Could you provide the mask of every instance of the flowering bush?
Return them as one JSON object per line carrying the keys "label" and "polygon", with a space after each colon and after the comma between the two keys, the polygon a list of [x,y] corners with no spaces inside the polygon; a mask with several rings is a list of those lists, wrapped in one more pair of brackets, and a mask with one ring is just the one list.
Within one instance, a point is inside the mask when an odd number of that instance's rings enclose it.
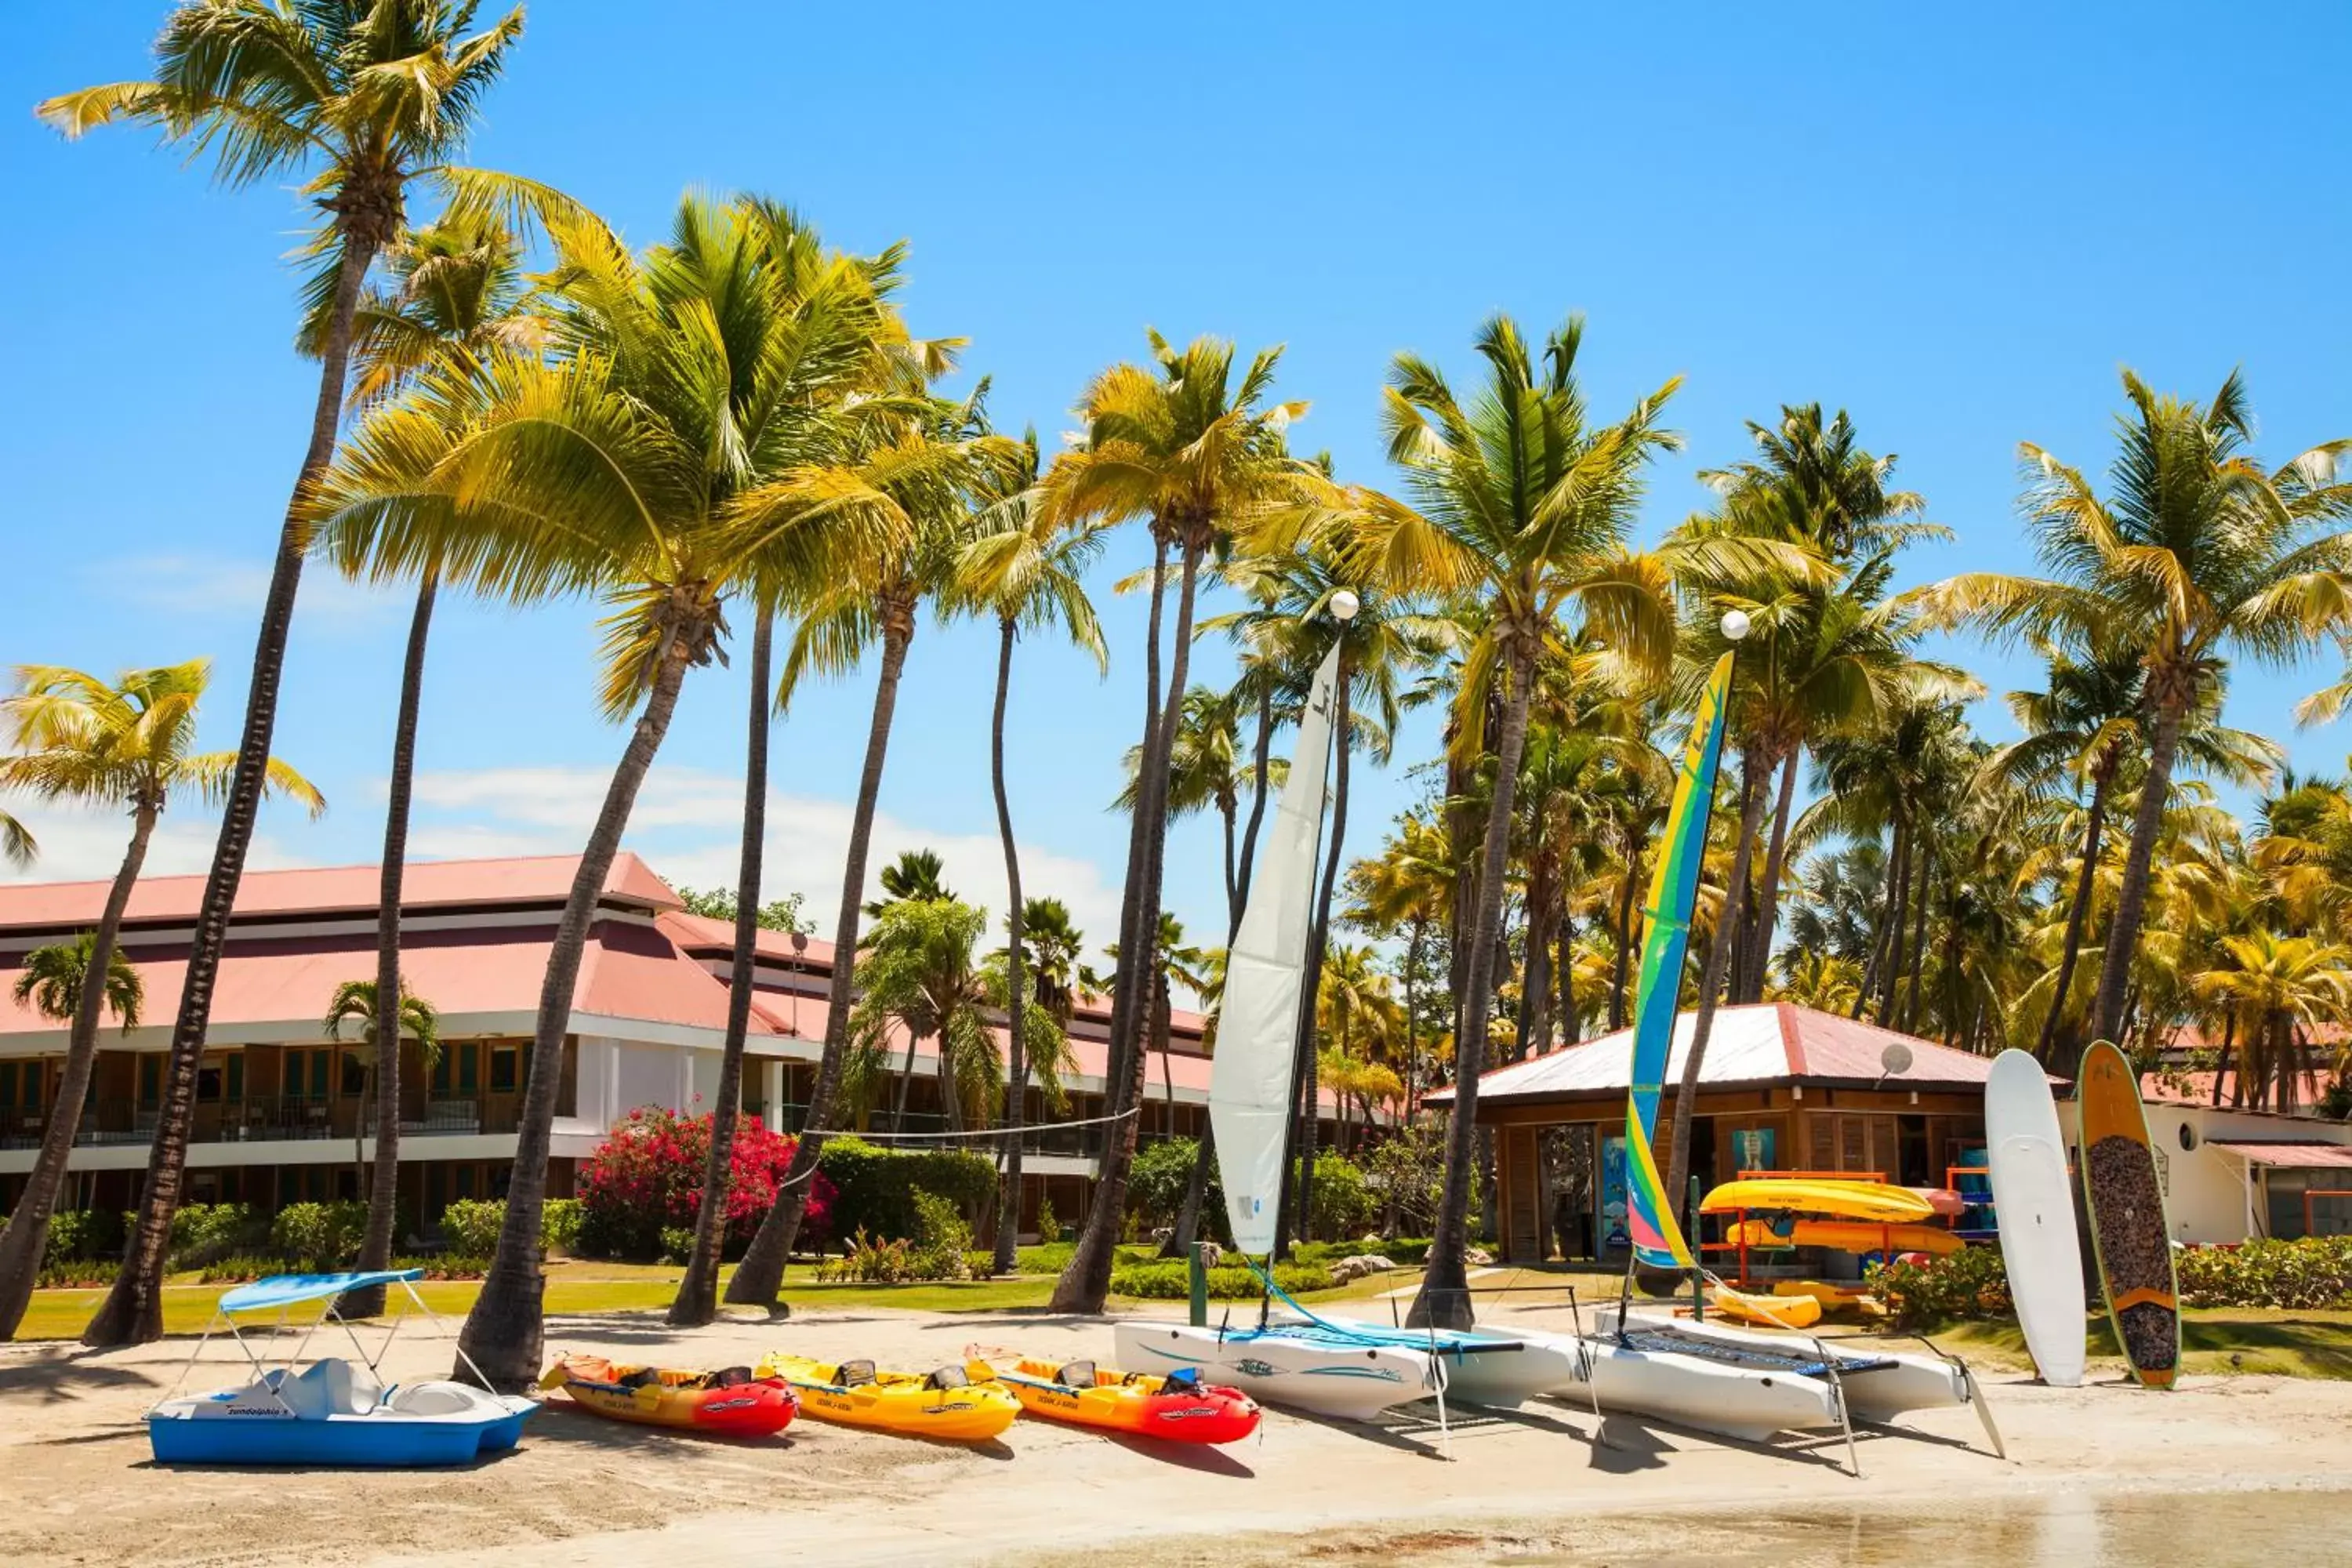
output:
{"label": "flowering bush", "polygon": [[[582,1213],[578,1244],[584,1254],[652,1260],[664,1254],[664,1231],[695,1226],[713,1123],[711,1114],[691,1117],[648,1106],[636,1110],[617,1126],[579,1170],[576,1185]],[[746,1245],[773,1201],[795,1148],[795,1141],[771,1131],[756,1119],[741,1119],[732,1143],[724,1244],[731,1250]],[[829,1234],[835,1188],[822,1173],[814,1176],[802,1234],[814,1241]]]}

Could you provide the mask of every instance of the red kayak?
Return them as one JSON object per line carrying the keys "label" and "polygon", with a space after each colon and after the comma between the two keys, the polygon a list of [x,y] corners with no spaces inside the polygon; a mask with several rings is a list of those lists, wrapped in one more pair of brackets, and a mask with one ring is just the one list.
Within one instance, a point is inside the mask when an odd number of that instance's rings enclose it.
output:
{"label": "red kayak", "polygon": [[772,1435],[789,1426],[799,1411],[798,1395],[781,1379],[756,1379],[745,1367],[702,1373],[614,1364],[596,1356],[562,1356],[541,1381],[542,1388],[561,1387],[577,1405],[598,1415],[622,1421],[698,1431],[715,1436],[752,1437]]}
{"label": "red kayak", "polygon": [[1257,1429],[1262,1415],[1258,1405],[1236,1388],[1201,1384],[1190,1368],[1163,1376],[1101,1370],[1089,1361],[1059,1364],[1024,1359],[997,1378],[1013,1392],[1027,1414],[1098,1428],[1188,1443],[1223,1444],[1245,1438]]}

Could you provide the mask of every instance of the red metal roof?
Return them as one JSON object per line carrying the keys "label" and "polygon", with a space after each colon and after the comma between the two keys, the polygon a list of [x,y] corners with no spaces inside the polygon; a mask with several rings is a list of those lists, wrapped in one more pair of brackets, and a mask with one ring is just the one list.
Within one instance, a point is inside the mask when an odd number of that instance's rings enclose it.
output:
{"label": "red metal roof", "polygon": [[[1700,1078],[1702,1087],[1788,1081],[1880,1083],[1904,1088],[1981,1086],[1990,1075],[1990,1059],[1879,1026],[1786,1003],[1775,1002],[1717,1008]],[[1480,1079],[1480,1102],[1573,1098],[1626,1091],[1631,1075],[1631,1028],[1486,1072]],[[1696,1017],[1686,1011],[1679,1016],[1665,1076],[1668,1086],[1678,1082]],[[1886,1046],[1898,1042],[1911,1050],[1912,1063],[1898,1074],[1886,1071],[1882,1058]],[[1426,1097],[1433,1104],[1450,1102],[1452,1091],[1441,1089]]]}
{"label": "red metal roof", "polygon": [[[413,862],[404,868],[403,910],[416,910],[439,907],[550,902],[560,905],[569,895],[579,856]],[[368,866],[248,872],[241,879],[235,908],[238,917],[374,912],[378,902],[380,869]],[[96,921],[103,907],[109,882],[0,883],[0,929],[70,927]],[[132,892],[125,920],[145,923],[194,919],[205,880],[202,876],[142,878]],[[605,880],[606,898],[656,910],[677,910],[677,895],[633,852],[622,851]]]}
{"label": "red metal roof", "polygon": [[[2140,1084],[2143,1099],[2147,1102],[2214,1107],[2243,1113],[2246,1108],[2231,1105],[2237,1090],[2236,1070],[2183,1070],[2142,1074]],[[2290,1112],[2277,1107],[2279,1084],[2272,1085],[2272,1103],[2265,1113],[2309,1118],[2317,1116],[2315,1107],[2330,1083],[2330,1075],[2315,1069],[2302,1075],[2298,1087],[2297,1106]],[[2216,1077],[2221,1080],[2218,1102],[2214,1092]]]}
{"label": "red metal roof", "polygon": [[2294,1168],[2352,1168],[2352,1146],[2329,1142],[2258,1142],[2210,1139],[2210,1145],[2227,1150],[2258,1165]]}

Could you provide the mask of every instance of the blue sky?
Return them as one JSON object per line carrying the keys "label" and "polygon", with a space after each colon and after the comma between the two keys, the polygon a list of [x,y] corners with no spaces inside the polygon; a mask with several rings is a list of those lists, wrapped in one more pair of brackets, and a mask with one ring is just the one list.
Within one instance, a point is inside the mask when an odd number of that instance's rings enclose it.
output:
{"label": "blue sky", "polygon": [[[1654,536],[1703,500],[1691,472],[1742,455],[1742,422],[1804,399],[1844,406],[1958,538],[1913,553],[1906,577],[2028,563],[2013,508],[2018,440],[2103,468],[2121,365],[2200,398],[2242,363],[2273,459],[2352,430],[2345,117],[2316,74],[2345,56],[2352,12],[2274,5],[2229,17],[2189,5],[1748,7],[829,7],[565,0],[536,5],[472,159],[552,182],[650,240],[684,188],[758,190],[793,202],[846,247],[912,243],[907,309],[917,331],[967,335],[1000,423],[1056,438],[1087,375],[1141,349],[1143,328],[1287,345],[1279,389],[1315,406],[1297,437],[1355,479],[1383,483],[1373,418],[1389,356],[1410,347],[1467,377],[1470,333],[1497,309],[1539,331],[1572,310],[1589,316],[1584,381],[1604,411],[1683,374],[1671,420],[1690,447],[1660,468],[1643,528]],[[289,352],[291,281],[280,260],[302,216],[284,189],[223,192],[138,132],[101,132],[68,146],[23,111],[47,92],[142,73],[161,4],[94,0],[47,10],[0,64],[0,170],[13,239],[0,253],[0,458],[11,474],[1,658],[111,668],[210,654],[221,663],[207,731],[233,743],[258,596],[315,381]],[[573,847],[623,738],[593,710],[589,605],[521,614],[451,605],[436,625],[421,743],[420,849],[446,855]],[[1098,941],[1110,938],[1124,832],[1105,808],[1140,714],[1140,605],[1108,590],[1142,554],[1129,540],[1100,576],[1118,664],[1107,683],[1067,650],[1024,647],[1013,721],[1015,804],[1035,890],[1065,892]],[[325,823],[270,813],[256,864],[373,859],[405,605],[311,574],[303,588],[278,742],[334,800]],[[992,647],[978,629],[924,627],[913,650],[884,797],[883,849],[938,842],[965,891],[1001,901],[984,752]],[[728,880],[744,689],[723,670],[694,679],[630,842],[681,880]],[[782,813],[769,883],[831,909],[871,679],[808,692],[774,742]],[[2342,732],[2293,733],[2286,710],[2333,667],[2243,679],[2231,696],[2234,721],[2286,737],[2300,767],[2341,767]],[[1223,927],[1212,831],[1180,828],[1170,899],[1199,934]],[[120,824],[42,816],[51,877],[110,871]],[[1360,779],[1351,841],[1365,851],[1413,786],[1398,771]],[[184,809],[157,850],[156,869],[200,868],[214,825]],[[2031,671],[1963,648],[1996,690]],[[1426,722],[1407,729],[1402,757],[1433,749]]]}

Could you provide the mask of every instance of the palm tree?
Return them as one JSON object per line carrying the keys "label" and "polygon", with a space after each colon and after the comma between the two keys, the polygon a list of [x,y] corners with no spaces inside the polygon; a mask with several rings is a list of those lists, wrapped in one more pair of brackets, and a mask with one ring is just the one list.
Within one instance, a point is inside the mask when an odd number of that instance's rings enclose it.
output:
{"label": "palm tree", "polygon": [[2127,369],[2122,377],[2131,413],[2118,420],[2119,448],[2105,500],[2083,474],[2030,442],[2020,448],[2032,480],[2027,502],[2048,578],[1983,573],[1962,574],[1921,592],[1930,609],[1947,622],[1976,622],[1996,637],[2059,640],[2119,623],[2131,628],[2141,658],[2147,763],[2092,1013],[2095,1036],[2117,1037],[2181,731],[2238,653],[2267,664],[2285,664],[2326,638],[2352,636],[2352,541],[2336,526],[2352,508],[2352,490],[2334,479],[2342,441],[2319,446],[2268,473],[2249,454],[2253,418],[2243,380],[2233,371],[2208,405],[2155,393]]}
{"label": "palm tree", "polygon": [[1456,878],[1449,859],[1450,841],[1443,827],[1424,812],[1416,810],[1402,816],[1377,858],[1360,860],[1349,875],[1351,903],[1345,916],[1349,923],[1379,936],[1403,931],[1407,943],[1403,972],[1404,1009],[1403,1090],[1408,1114],[1414,1104],[1422,1027],[1416,984],[1430,932],[1444,924]]}
{"label": "palm tree", "polygon": [[[456,217],[399,237],[383,254],[390,286],[369,290],[354,318],[352,405],[376,405],[402,393],[428,367],[440,366],[456,374],[473,374],[501,353],[535,353],[544,342],[548,324],[522,275],[520,241],[509,227],[491,216]],[[383,851],[379,871],[376,994],[398,994],[403,893],[425,657],[440,581],[438,563],[428,563],[419,576],[402,671],[388,785]],[[400,1137],[401,1053],[392,1052],[379,1064],[375,1171],[367,1185],[369,1213],[357,1266],[362,1272],[384,1269],[393,1252]],[[334,537],[344,570],[356,576],[366,570],[365,534],[346,529]],[[383,1310],[384,1290],[380,1285],[349,1294],[338,1308],[344,1316],[372,1316]]]}
{"label": "palm tree", "polygon": [[[1959,672],[1914,658],[1907,650],[1916,637],[1915,612],[1884,595],[1893,566],[1884,551],[1836,574],[1834,585],[1780,570],[1709,575],[1700,580],[1712,610],[1745,614],[1748,626],[1738,642],[1727,731],[1744,752],[1741,810],[1723,902],[1702,966],[1691,1045],[1685,1054],[1672,1125],[1666,1191],[1680,1194],[1687,1175],[1698,1086],[1727,964],[1739,944],[1753,861],[1767,801],[1766,782],[1779,776],[1778,821],[1784,821],[1792,804],[1795,758],[1823,737],[1866,728],[1900,700],[1973,695],[1975,684]],[[1827,565],[1808,531],[1781,521],[1781,491],[1740,492],[1719,518],[1695,520],[1689,530],[1702,535],[1717,530],[1780,541]],[[1692,669],[1704,671],[1735,643],[1720,621],[1702,616],[1692,636]],[[1771,932],[1759,910],[1759,942],[1748,950],[1753,995],[1736,990],[1734,1000],[1759,998]],[[1768,853],[1767,879],[1778,879],[1781,862]],[[1775,827],[1776,854],[1785,855],[1786,833]]]}
{"label": "palm tree", "polygon": [[[24,1193],[0,1237],[0,1340],[13,1336],[29,1300],[95,1066],[100,1020],[120,958],[117,943],[121,924],[159,818],[175,795],[217,804],[226,797],[239,762],[235,752],[194,752],[198,708],[210,676],[207,660],[124,672],[113,684],[77,670],[30,666],[18,669],[18,692],[0,705],[12,731],[16,753],[0,758],[0,787],[49,800],[129,811],[131,838],[94,931],[71,1016],[68,1051],[53,1109]],[[265,788],[304,804],[315,817],[325,800],[296,770],[274,757],[266,760]]]}
{"label": "palm tree", "polygon": [[[835,952],[856,952],[872,826],[905,660],[923,604],[941,604],[954,585],[958,564],[973,531],[974,498],[1017,459],[1015,444],[988,434],[981,411],[985,384],[960,406],[911,394],[858,421],[851,440],[829,465],[809,467],[775,482],[764,494],[782,517],[887,519],[891,528],[875,548],[843,562],[828,578],[808,578],[792,597],[801,619],[782,672],[778,701],[783,707],[805,675],[845,675],[878,643],[878,675],[845,862]],[[835,1124],[835,1103],[850,1048],[853,968],[836,961],[830,989],[826,1037],[801,1138],[778,1194],[727,1289],[729,1302],[772,1307],[801,1222],[824,1133]],[[945,370],[944,352],[924,370]]]}
{"label": "palm tree", "polygon": [[1014,645],[1022,630],[1060,630],[1094,658],[1099,674],[1108,673],[1108,649],[1083,577],[1105,542],[1102,524],[1058,518],[1043,504],[1038,443],[1033,427],[1024,431],[1019,454],[993,477],[996,500],[981,511],[978,532],[959,561],[954,601],[970,614],[995,616],[999,633],[999,656],[991,733],[992,785],[1006,871],[1009,901],[1004,972],[1008,1049],[1005,1132],[1000,1154],[1001,1191],[992,1263],[997,1274],[1011,1273],[1016,1268],[1023,1154],[1021,1141],[1029,1075],[1024,1028],[1029,1008],[1024,925],[1025,904],[1004,771],[1004,721],[1009,700]]}
{"label": "palm tree", "polygon": [[[1118,943],[1125,955],[1113,985],[1107,1103],[1111,1115],[1127,1117],[1105,1142],[1093,1207],[1050,1304],[1055,1311],[1097,1312],[1106,1298],[1135,1142],[1135,1112],[1140,1106],[1147,994],[1141,961],[1160,910],[1169,763],[1185,691],[1201,566],[1218,543],[1270,510],[1296,505],[1308,483],[1308,470],[1288,454],[1283,435],[1304,404],[1265,405],[1280,350],[1261,351],[1235,381],[1231,344],[1202,337],[1179,351],[1155,331],[1149,334],[1155,365],[1119,364],[1097,377],[1082,396],[1083,444],[1059,457],[1045,479],[1047,507],[1057,516],[1097,519],[1110,524],[1148,518],[1155,552],[1146,652],[1143,790],[1132,816]],[[1160,666],[1161,623],[1171,552],[1178,561],[1177,605],[1164,697]]]}
{"label": "palm tree", "polygon": [[[2070,795],[2087,785],[2075,885],[2070,898],[2059,963],[2035,1047],[2035,1056],[2045,1062],[2073,1060],[2059,1039],[2088,921],[2108,807],[2122,771],[2141,753],[2144,671],[2138,650],[2109,632],[2084,652],[2049,648],[2045,689],[2010,692],[2007,704],[2023,736],[1990,754],[1979,776],[1978,790],[2005,788],[2037,798],[2062,789]],[[2281,750],[2263,737],[2221,726],[2218,688],[2185,721],[2179,741],[2181,759],[2237,784],[2265,777],[2284,759]]]}
{"label": "palm tree", "polygon": [[17,817],[4,810],[0,810],[0,861],[14,868],[24,868],[32,865],[38,854],[37,840]]}
{"label": "palm tree", "polygon": [[1658,668],[1668,655],[1674,622],[1663,568],[1622,552],[1650,458],[1675,442],[1657,422],[1678,382],[1669,381],[1614,425],[1591,426],[1573,372],[1583,329],[1576,319],[1545,341],[1542,374],[1515,322],[1497,316],[1477,336],[1488,383],[1465,408],[1435,367],[1411,354],[1396,359],[1383,405],[1390,457],[1403,468],[1419,512],[1394,503],[1373,506],[1358,523],[1355,547],[1391,581],[1418,581],[1431,593],[1478,598],[1482,622],[1466,652],[1452,722],[1457,750],[1473,758],[1487,751],[1486,703],[1498,696],[1502,710],[1461,1012],[1444,1194],[1424,1277],[1410,1321],[1460,1326],[1469,1321],[1465,1264],[1477,1085],[1492,996],[1514,791],[1524,749],[1530,694],[1538,661],[1562,649],[1561,614],[1572,608],[1635,666]]}
{"label": "palm tree", "polygon": [[2221,938],[2221,953],[2213,966],[2188,977],[2191,992],[2229,1017],[2239,1043],[2238,1081],[2253,1109],[2268,1109],[2275,1084],[2278,1110],[2291,1114],[2298,1109],[2299,1087],[2309,1074],[2308,1044],[2313,1029],[2343,1022],[2352,1011],[2352,947],[2322,939],[2263,931]]}
{"label": "palm tree", "polygon": [[362,287],[375,256],[400,232],[412,184],[438,188],[454,212],[485,212],[502,205],[560,211],[566,204],[542,186],[450,165],[524,25],[520,7],[476,33],[474,0],[323,0],[290,5],[266,0],[184,0],[170,12],[155,45],[156,78],[90,87],[45,100],[36,111],[70,139],[110,122],[149,124],[196,153],[209,153],[221,181],[237,186],[296,176],[322,217],[302,249],[311,264],[300,342],[321,362],[308,438],[285,515],[260,626],[236,762],[224,790],[226,812],[195,925],[137,1226],[120,1276],[83,1336],[92,1347],[142,1342],[161,1335],[159,1287],[172,1215],[178,1205],[214,984],[232,907],[264,792],[285,652],[309,531],[308,501],[332,453]]}
{"label": "palm tree", "polygon": [[865,260],[826,252],[791,212],[751,197],[724,205],[692,196],[680,203],[669,241],[636,258],[589,217],[551,225],[564,292],[551,303],[549,360],[501,355],[482,371],[428,368],[403,400],[370,414],[321,485],[318,510],[329,531],[364,531],[371,570],[394,576],[437,563],[446,579],[517,601],[591,592],[608,606],[600,700],[609,717],[636,718],[583,854],[552,943],[528,1066],[505,1223],[490,1269],[460,1339],[473,1363],[501,1387],[528,1384],[540,1365],[541,1276],[538,1258],[548,1152],[572,999],[589,930],[637,793],[666,734],[688,670],[718,657],[727,595],[742,589],[765,611],[785,584],[831,579],[855,553],[887,548],[905,529],[901,516],[854,506],[815,511],[784,503],[772,486],[828,449],[850,396],[899,385],[905,330],[887,303],[898,254]]}
{"label": "palm tree", "polygon": [[908,900],[954,900],[958,895],[944,883],[944,862],[935,850],[922,848],[902,851],[896,860],[880,870],[876,879],[887,897],[883,900],[866,902],[863,912],[869,918],[879,916],[889,903]]}
{"label": "palm tree", "polygon": [[[362,1068],[361,1119],[354,1126],[354,1184],[366,1181],[366,1162],[363,1149],[364,1110],[371,1095],[392,1096],[395,1080],[384,1072],[384,1064],[397,1055],[403,1040],[413,1039],[418,1044],[421,1067],[429,1073],[439,1058],[439,1015],[430,1001],[415,994],[400,982],[394,994],[398,996],[393,1049],[383,1048],[377,1015],[377,999],[383,994],[373,980],[341,982],[331,997],[321,1026],[328,1039],[341,1042],[345,1025],[358,1026],[359,1038],[343,1046],[342,1054]],[[369,1309],[369,1316],[381,1310],[381,1288],[376,1289],[377,1304]],[[396,1125],[399,1107],[394,1103],[391,1119]],[[355,1308],[346,1315],[358,1315]]]}
{"label": "palm tree", "polygon": [[[18,1005],[28,1005],[51,1022],[69,1025],[74,1019],[100,933],[87,931],[70,943],[49,943],[27,952],[12,990]],[[110,954],[101,984],[104,1009],[114,1013],[125,1035],[137,1027],[144,998],[143,979],[118,947]]]}

